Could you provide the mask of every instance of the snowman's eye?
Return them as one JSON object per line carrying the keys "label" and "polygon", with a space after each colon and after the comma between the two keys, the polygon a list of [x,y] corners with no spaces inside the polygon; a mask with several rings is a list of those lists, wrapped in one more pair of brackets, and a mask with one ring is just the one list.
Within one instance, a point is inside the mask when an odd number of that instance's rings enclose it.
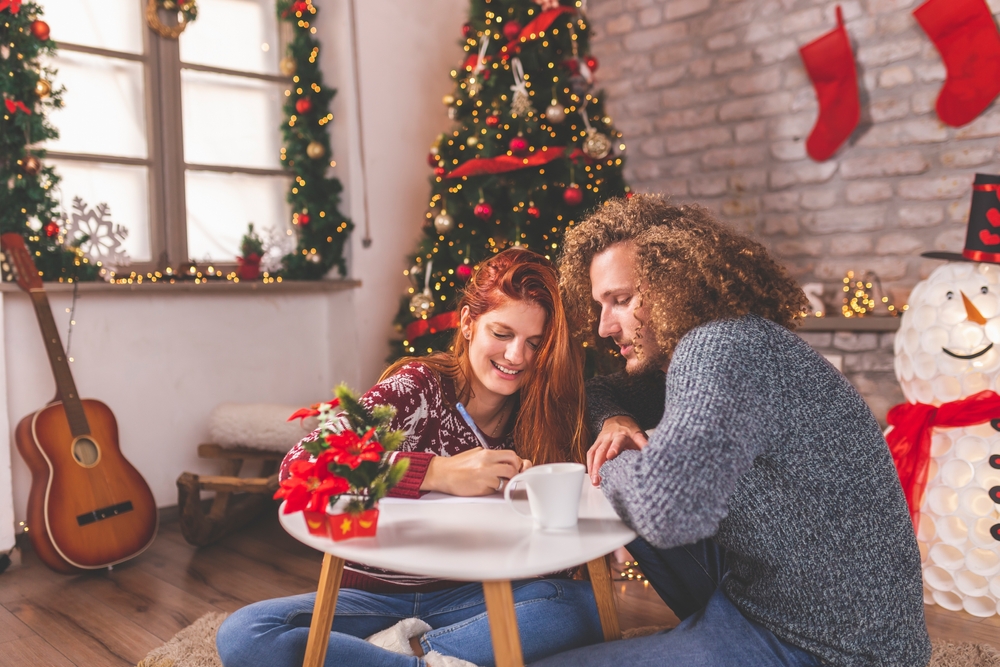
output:
{"label": "snowman's eye", "polygon": [[980,291],[981,291],[982,294],[987,294],[988,292],[988,287],[986,286],[982,286]]}
{"label": "snowman's eye", "polygon": [[951,291],[950,291],[946,293],[946,297],[949,301],[950,300],[954,298],[954,293]]}

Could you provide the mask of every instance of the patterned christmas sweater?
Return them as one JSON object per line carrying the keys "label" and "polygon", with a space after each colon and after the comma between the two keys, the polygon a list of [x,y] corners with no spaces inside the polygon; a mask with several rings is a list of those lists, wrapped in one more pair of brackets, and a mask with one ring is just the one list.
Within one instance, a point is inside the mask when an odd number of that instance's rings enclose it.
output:
{"label": "patterned christmas sweater", "polygon": [[[385,403],[397,409],[390,428],[404,430],[407,435],[394,456],[409,459],[409,466],[403,480],[388,493],[390,497],[418,498],[423,494],[420,490],[430,461],[435,456],[451,456],[482,445],[476,435],[454,407],[457,400],[453,381],[442,377],[422,363],[414,362],[401,367],[398,372],[378,383],[361,397],[360,402],[368,409]],[[346,563],[341,586],[381,593],[409,593],[433,591],[464,584],[449,581],[388,571],[355,563]],[[290,464],[297,460],[310,460],[310,454],[302,447],[302,443],[316,441],[318,430],[307,436],[287,454],[281,465],[279,479],[288,478]],[[491,449],[514,449],[513,436],[509,434],[498,438],[485,437]]]}

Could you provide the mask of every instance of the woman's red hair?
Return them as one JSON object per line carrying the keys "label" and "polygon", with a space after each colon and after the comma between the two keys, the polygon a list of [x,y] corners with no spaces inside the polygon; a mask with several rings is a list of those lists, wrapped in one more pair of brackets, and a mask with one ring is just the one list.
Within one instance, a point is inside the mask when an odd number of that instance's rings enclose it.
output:
{"label": "woman's red hair", "polygon": [[[547,314],[543,337],[517,396],[520,404],[514,429],[514,442],[518,455],[539,464],[570,460],[584,462],[589,437],[585,425],[585,401],[582,354],[572,342],[559,290],[557,273],[552,263],[537,253],[520,248],[509,248],[484,261],[469,281],[457,306],[459,312],[468,306],[472,321],[510,301],[524,301],[539,305]],[[451,351],[417,358],[409,357],[398,360],[384,372],[381,379],[391,376],[407,363],[418,362],[454,381],[459,401],[466,402],[472,394],[469,344],[459,328],[456,333]]]}

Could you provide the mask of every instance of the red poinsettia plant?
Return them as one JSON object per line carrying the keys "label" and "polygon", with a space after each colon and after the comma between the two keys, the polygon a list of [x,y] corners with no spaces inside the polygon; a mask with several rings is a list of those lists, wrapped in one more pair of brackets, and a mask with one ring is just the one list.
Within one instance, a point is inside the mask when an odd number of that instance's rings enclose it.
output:
{"label": "red poinsettia plant", "polygon": [[[408,466],[406,458],[393,463],[391,455],[406,437],[403,431],[389,428],[395,410],[392,406],[382,405],[367,409],[344,384],[335,389],[336,399],[296,411],[288,421],[318,416],[321,427],[301,444],[312,456],[314,460],[293,462],[289,469],[290,476],[281,482],[274,498],[285,499],[284,513],[304,511],[310,532],[339,539],[374,534],[377,518],[377,504],[402,478]],[[350,497],[340,514],[328,515],[327,510],[343,497]]]}

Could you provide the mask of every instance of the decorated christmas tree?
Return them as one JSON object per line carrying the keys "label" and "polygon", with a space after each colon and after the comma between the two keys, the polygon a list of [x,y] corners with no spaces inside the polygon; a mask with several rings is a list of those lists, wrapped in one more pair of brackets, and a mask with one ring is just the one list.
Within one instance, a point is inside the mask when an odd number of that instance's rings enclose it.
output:
{"label": "decorated christmas tree", "polygon": [[87,239],[76,239],[73,245],[67,246],[58,211],[59,203],[53,196],[53,187],[60,181],[53,168],[44,164],[45,151],[38,147],[41,142],[57,137],[58,133],[47,120],[46,112],[61,106],[61,88],[54,88],[52,81],[55,73],[40,62],[41,56],[50,57],[54,54],[56,45],[50,38],[48,25],[39,18],[43,11],[36,3],[17,0],[0,0],[0,96],[2,100],[0,131],[0,233],[15,232],[23,235],[43,280],[54,281],[95,279],[99,270],[79,251],[79,244]]}
{"label": "decorated christmas tree", "polygon": [[329,134],[327,126],[334,118],[329,105],[336,91],[325,86],[318,64],[320,47],[313,24],[317,10],[310,0],[278,0],[277,7],[279,19],[291,25],[292,38],[280,63],[281,73],[292,78],[284,107],[286,119],[282,126],[284,141],[281,156],[282,163],[294,177],[287,197],[292,209],[292,223],[298,233],[297,249],[284,257],[282,276],[294,279],[320,279],[335,265],[343,276],[347,272],[342,250],[354,225],[339,212],[341,185],[339,180],[326,174],[332,165]]}
{"label": "decorated christmas tree", "polygon": [[478,262],[509,246],[520,245],[553,259],[557,258],[563,232],[606,198],[625,195],[628,190],[622,177],[624,143],[604,110],[603,95],[594,87],[598,63],[588,50],[589,24],[579,2],[550,0],[472,0],[469,22],[463,26],[463,62],[451,72],[456,89],[443,100],[453,125],[433,143],[428,159],[431,169],[431,194],[419,246],[406,272],[411,282],[395,321],[404,338],[394,342],[393,356],[426,354],[447,348],[458,323],[457,298]]}

